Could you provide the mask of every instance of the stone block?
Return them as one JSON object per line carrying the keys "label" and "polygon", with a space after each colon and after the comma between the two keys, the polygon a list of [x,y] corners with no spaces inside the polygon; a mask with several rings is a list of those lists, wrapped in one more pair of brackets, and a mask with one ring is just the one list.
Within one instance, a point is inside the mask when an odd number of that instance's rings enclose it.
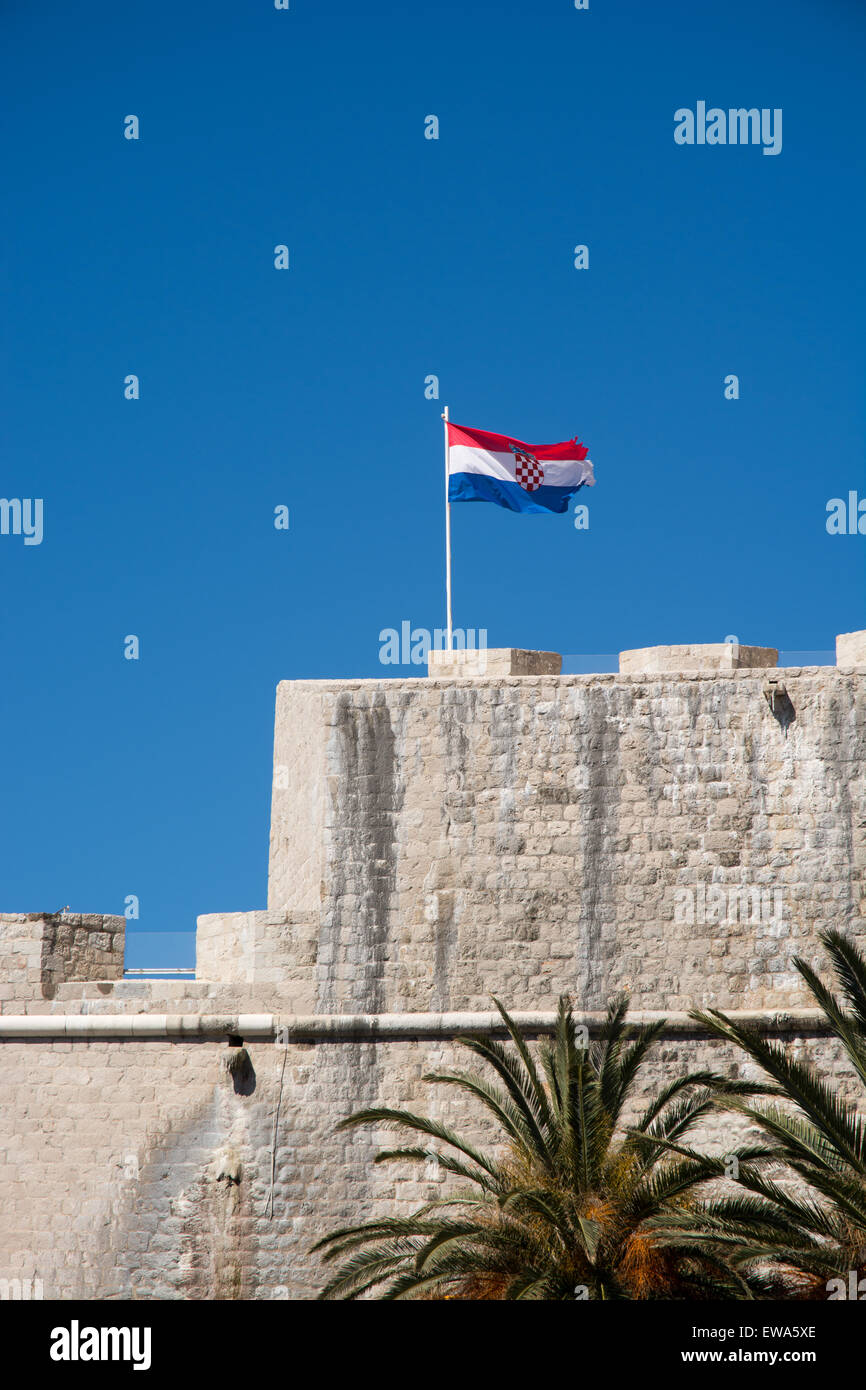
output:
{"label": "stone block", "polygon": [[32,998],[34,993],[50,999],[62,984],[75,981],[111,981],[122,979],[124,965],[125,917],[96,914],[37,913],[0,915],[0,958],[5,958],[8,964],[6,979],[23,991],[21,998]]}
{"label": "stone block", "polygon": [[765,647],[747,646],[730,643],[660,646],[629,650],[619,653],[619,674],[668,674],[725,673],[742,669],[777,667],[779,650]]}
{"label": "stone block", "polygon": [[438,680],[457,679],[499,679],[516,676],[560,675],[563,657],[557,653],[518,649],[494,649],[482,648],[461,650],[431,650],[428,659],[428,675]]}
{"label": "stone block", "polygon": [[866,667],[866,629],[836,636],[836,666],[841,667],[857,668]]}

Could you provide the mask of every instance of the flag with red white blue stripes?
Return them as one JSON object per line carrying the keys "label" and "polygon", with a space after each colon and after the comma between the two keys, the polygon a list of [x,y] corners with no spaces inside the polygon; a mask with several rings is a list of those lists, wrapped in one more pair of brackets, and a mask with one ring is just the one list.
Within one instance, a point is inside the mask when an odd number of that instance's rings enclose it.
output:
{"label": "flag with red white blue stripes", "polygon": [[594,486],[595,479],[587,448],[576,440],[546,445],[530,445],[512,437],[457,425],[447,423],[449,454],[448,501],[488,501],[517,512],[540,513],[562,513],[568,510],[571,498],[584,486]]}

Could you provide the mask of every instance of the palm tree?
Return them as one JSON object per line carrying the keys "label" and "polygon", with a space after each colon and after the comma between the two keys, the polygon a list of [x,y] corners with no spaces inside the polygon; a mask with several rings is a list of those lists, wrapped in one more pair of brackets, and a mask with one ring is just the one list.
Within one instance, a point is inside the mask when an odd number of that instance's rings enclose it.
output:
{"label": "palm tree", "polygon": [[[765,1292],[826,1299],[831,1280],[842,1280],[846,1290],[850,1272],[858,1279],[866,1273],[866,1133],[857,1105],[841,1099],[832,1082],[821,1077],[810,1061],[797,1059],[783,1044],[767,1039],[756,1028],[734,1022],[716,1010],[692,1015],[718,1036],[741,1047],[769,1078],[760,1090],[772,1103],[752,1106],[731,1093],[720,1098],[721,1105],[738,1111],[761,1130],[767,1142],[739,1172],[740,1192],[709,1203],[701,1211],[702,1231],[692,1230],[694,1238],[720,1252],[727,1249],[734,1264],[755,1288],[763,1283]],[[822,931],[819,937],[831,958],[843,1003],[802,958],[793,962],[826,1017],[832,1035],[840,1042],[862,1088],[860,1106],[866,1102],[866,957],[838,931]],[[775,1176],[772,1165],[785,1165]]]}
{"label": "palm tree", "polygon": [[[329,1262],[343,1261],[318,1297],[353,1299],[365,1294],[376,1298],[563,1299],[751,1297],[748,1284],[725,1255],[678,1232],[677,1215],[687,1213],[697,1185],[718,1174],[717,1162],[693,1153],[671,1157],[664,1146],[680,1141],[712,1107],[714,1094],[753,1094],[756,1088],[701,1072],[671,1080],[647,1107],[631,1133],[622,1133],[623,1113],[648,1052],[664,1027],[664,1020],[632,1030],[626,1024],[627,998],[612,1001],[598,1044],[579,1046],[569,1002],[561,997],[554,1038],[539,1045],[539,1066],[507,1011],[495,1000],[513,1046],[489,1038],[465,1037],[457,1041],[487,1065],[488,1074],[462,1071],[428,1075],[425,1080],[467,1092],[491,1114],[502,1137],[496,1153],[480,1149],[442,1122],[398,1109],[365,1109],[345,1119],[338,1129],[372,1125],[423,1137],[424,1142],[380,1151],[375,1162],[433,1163],[460,1186],[404,1217],[389,1216],[333,1231],[314,1247]],[[650,1226],[659,1219],[670,1229],[655,1235]]]}

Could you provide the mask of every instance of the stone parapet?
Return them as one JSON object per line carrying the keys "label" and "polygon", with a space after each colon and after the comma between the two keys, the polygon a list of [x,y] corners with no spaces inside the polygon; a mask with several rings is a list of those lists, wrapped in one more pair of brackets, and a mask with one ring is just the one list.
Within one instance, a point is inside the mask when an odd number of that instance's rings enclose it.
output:
{"label": "stone parapet", "polygon": [[480,648],[459,650],[431,650],[428,659],[428,674],[435,679],[462,678],[480,678],[493,679],[516,676],[558,675],[561,671],[562,659],[559,653],[519,649],[497,649]]}
{"label": "stone parapet", "polygon": [[294,912],[257,910],[247,912],[203,915],[197,919],[196,948],[196,982],[220,985],[268,987],[292,996],[298,1008],[312,1008],[311,980],[319,923],[318,914],[301,911]]}
{"label": "stone parapet", "polygon": [[775,667],[778,662],[778,649],[730,643],[672,646],[657,646],[620,652],[619,667],[622,674],[693,674],[697,672],[724,673],[736,670]]}
{"label": "stone parapet", "polygon": [[14,999],[52,998],[61,984],[68,981],[120,980],[123,976],[126,920],[123,916],[96,914],[38,913],[23,914],[0,913],[0,1007]]}
{"label": "stone parapet", "polygon": [[838,667],[855,668],[866,668],[866,629],[836,636],[836,663]]}

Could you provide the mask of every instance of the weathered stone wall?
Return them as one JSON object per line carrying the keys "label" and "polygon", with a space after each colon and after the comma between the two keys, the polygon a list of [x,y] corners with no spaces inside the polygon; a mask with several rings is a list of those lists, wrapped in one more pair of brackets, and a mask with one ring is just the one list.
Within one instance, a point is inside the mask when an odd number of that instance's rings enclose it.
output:
{"label": "weathered stone wall", "polygon": [[[601,1008],[617,988],[630,988],[636,1008],[671,1011],[703,1006],[789,1011],[808,1002],[791,962],[795,953],[820,962],[817,931],[836,925],[864,943],[864,677],[849,669],[744,670],[691,675],[537,676],[282,684],[277,699],[268,909],[199,919],[197,980],[151,983],[119,981],[123,918],[0,917],[0,1279],[41,1277],[48,1298],[305,1298],[321,1285],[322,1270],[308,1249],[329,1228],[387,1209],[407,1210],[437,1190],[426,1174],[370,1165],[383,1134],[334,1135],[336,1121],[361,1104],[407,1104],[484,1134],[476,1113],[421,1078],[460,1057],[448,1035],[422,1038],[421,1013],[489,1008],[492,992],[514,1009],[550,1010],[564,990],[581,1010]],[[679,1034],[664,1039],[645,1078],[644,1093],[690,1067],[739,1068],[740,1061],[718,1042]],[[853,1079],[833,1046],[798,1023],[788,1038],[849,1088]],[[248,1033],[251,1072],[230,1075],[222,1061],[232,1038],[265,1009],[281,1017]],[[729,1118],[719,1116],[700,1138],[723,1153],[737,1140]],[[84,1037],[102,1019],[117,1036]],[[350,1015],[367,1015],[360,1038]]]}
{"label": "weathered stone wall", "polygon": [[797,951],[814,960],[818,929],[836,925],[863,939],[866,716],[860,676],[826,668],[779,671],[789,694],[772,707],[764,692],[765,672],[745,669],[724,675],[547,677],[443,682],[428,680],[280,684],[277,702],[269,908],[320,911],[315,970],[316,1008],[321,1012],[484,1008],[495,991],[516,1008],[544,1008],[565,991],[583,1008],[601,1008],[612,991],[628,987],[640,1008],[777,1007],[805,1002],[803,987],[790,962]]}
{"label": "weathered stone wall", "polygon": [[[4,1042],[3,1137],[0,1164],[0,1278],[42,1278],[46,1298],[310,1298],[324,1281],[324,1268],[309,1248],[325,1231],[386,1209],[406,1213],[442,1190],[429,1174],[404,1166],[372,1166],[372,1154],[394,1137],[365,1131],[334,1135],[334,1123],[359,1105],[398,1104],[449,1119],[476,1141],[489,1138],[475,1108],[422,1082],[424,1072],[467,1062],[453,1044],[435,1042],[329,1043],[281,1046],[247,1043],[255,1076],[237,1091],[221,1064],[225,1043],[189,1040],[181,1042]],[[648,1090],[660,1086],[686,1064],[727,1070],[737,1065],[726,1045],[666,1041],[645,1076]],[[698,1137],[716,1152],[725,1153],[742,1137],[731,1119],[719,1116]],[[852,1080],[834,1048],[812,1042],[805,1044],[846,1087]]]}
{"label": "weathered stone wall", "polygon": [[125,917],[97,914],[37,913],[0,913],[0,1010],[14,1001],[53,997],[59,984],[66,979],[111,981],[122,978],[124,965]]}
{"label": "weathered stone wall", "polygon": [[196,981],[236,986],[254,986],[259,1006],[295,1013],[313,1013],[315,1009],[312,968],[315,962],[319,927],[318,913],[264,910],[244,913],[210,914],[197,918],[196,945]]}

